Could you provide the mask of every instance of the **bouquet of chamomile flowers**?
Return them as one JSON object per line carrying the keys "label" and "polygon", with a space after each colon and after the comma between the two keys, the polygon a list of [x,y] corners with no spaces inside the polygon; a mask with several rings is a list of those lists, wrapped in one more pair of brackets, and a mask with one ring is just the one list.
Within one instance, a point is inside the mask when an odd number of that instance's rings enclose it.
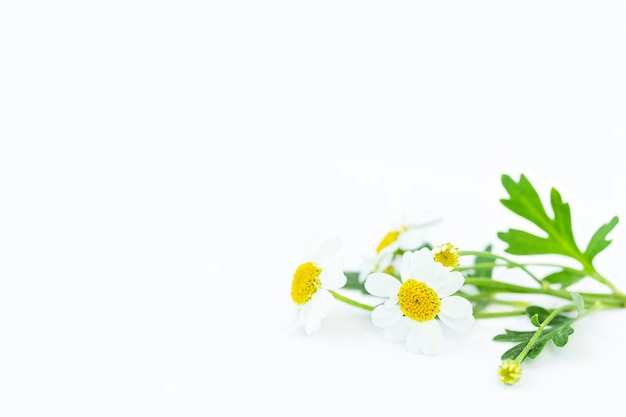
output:
{"label": "bouquet of chamomile flowers", "polygon": [[[361,271],[345,271],[335,257],[340,245],[339,240],[329,240],[307,261],[297,267],[292,279],[291,296],[296,310],[294,328],[302,324],[307,335],[318,331],[332,304],[339,301],[370,312],[372,324],[382,329],[385,339],[391,342],[405,342],[408,353],[434,355],[440,351],[443,335],[441,325],[460,332],[469,332],[476,320],[513,316],[525,316],[529,319],[528,329],[516,330],[507,329],[494,337],[495,341],[513,344],[502,354],[498,375],[503,383],[512,385],[521,379],[523,361],[536,358],[549,343],[561,348],[567,343],[577,321],[595,311],[626,307],[626,295],[596,269],[593,259],[612,242],[606,238],[619,221],[616,216],[599,227],[584,247],[574,240],[569,204],[563,201],[559,192],[553,187],[550,194],[551,216],[532,183],[522,174],[517,182],[508,175],[502,175],[502,183],[509,196],[500,200],[505,207],[542,230],[542,236],[524,230],[512,229],[498,233],[497,237],[508,246],[503,254],[493,253],[491,244],[479,251],[464,250],[449,242],[433,245],[420,239],[420,228],[424,225],[406,225],[390,232],[382,239],[376,250],[376,255]],[[604,289],[598,292],[578,292],[571,289],[573,285],[584,280],[593,280]],[[512,282],[501,277],[498,270],[516,268],[525,279],[524,283]],[[543,255],[557,255],[570,261],[569,265],[536,261]],[[558,307],[542,305],[532,298],[537,295],[559,300]],[[356,290],[373,299],[371,303],[364,303],[346,295]]]}

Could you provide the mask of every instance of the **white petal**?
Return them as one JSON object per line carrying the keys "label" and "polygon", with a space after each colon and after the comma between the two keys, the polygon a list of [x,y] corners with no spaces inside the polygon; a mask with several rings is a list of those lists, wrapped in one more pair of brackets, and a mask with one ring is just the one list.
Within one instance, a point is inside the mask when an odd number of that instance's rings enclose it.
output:
{"label": "white petal", "polygon": [[435,355],[441,351],[442,341],[442,332],[440,324],[435,320],[432,320],[422,323],[422,332],[421,349],[424,354],[429,355]]}
{"label": "white petal", "polygon": [[415,250],[424,242],[422,230],[414,228],[413,229],[409,229],[403,232],[398,236],[397,243],[399,248],[403,250]]}
{"label": "white petal", "polygon": [[431,283],[427,283],[439,296],[439,298],[443,298],[453,294],[462,288],[465,278],[459,271],[449,271],[442,265],[438,263],[441,267],[433,277],[434,278]]}
{"label": "white petal", "polygon": [[290,316],[291,320],[284,325],[285,331],[288,333],[293,333],[298,326],[299,322],[300,322],[301,318],[302,309],[297,305],[294,302],[293,307],[293,311]]}
{"label": "white petal", "polygon": [[465,332],[469,330],[473,327],[475,320],[473,316],[466,317],[462,318],[457,318],[448,316],[440,313],[438,316],[442,323],[451,329],[458,332]]}
{"label": "white petal", "polygon": [[358,278],[358,282],[363,284],[365,280],[370,273],[373,272],[376,265],[376,259],[374,258],[369,257],[367,258],[363,258],[360,269]]}
{"label": "white petal", "polygon": [[393,343],[397,342],[401,342],[406,340],[407,336],[412,325],[412,320],[406,317],[402,316],[398,321],[384,330],[384,336],[385,340]]}
{"label": "white petal", "polygon": [[395,250],[396,249],[393,250],[380,252],[377,263],[376,268],[377,271],[383,271],[391,264]]}
{"label": "white petal", "polygon": [[367,278],[364,285],[366,290],[372,295],[380,297],[389,297],[395,293],[396,297],[401,284],[395,277],[385,273],[372,273]]}
{"label": "white petal", "polygon": [[442,265],[433,259],[423,259],[421,266],[421,277],[423,281],[430,287],[435,289],[443,287],[448,280],[448,275],[450,271]]}
{"label": "white petal", "polygon": [[412,278],[411,273],[411,252],[404,252],[402,257],[401,264],[401,278],[403,282],[411,278]]}
{"label": "white petal", "polygon": [[309,260],[319,266],[323,267],[331,258],[337,254],[343,242],[338,238],[334,238],[324,242],[311,256]]}
{"label": "white petal", "polygon": [[342,270],[341,266],[333,263],[328,265],[323,269],[319,276],[323,289],[338,289],[344,286],[347,282],[347,278]]}
{"label": "white petal", "polygon": [[426,282],[428,286],[427,280],[430,274],[435,263],[431,250],[427,248],[423,248],[413,252],[411,256],[411,264],[410,271],[411,277],[420,281]]}
{"label": "white petal", "polygon": [[306,335],[311,335],[319,331],[321,325],[322,317],[314,311],[305,311],[304,322],[305,322],[304,327]]}
{"label": "white petal", "polygon": [[407,348],[410,353],[416,354],[421,353],[421,340],[423,337],[421,326],[421,323],[413,321],[407,334]]}
{"label": "white petal", "polygon": [[392,306],[396,306],[398,305],[398,301],[397,294],[393,297],[384,302],[384,305],[391,309]]}
{"label": "white petal", "polygon": [[309,301],[306,306],[306,311],[315,311],[321,317],[323,317],[329,313],[333,305],[335,298],[326,290],[322,289],[318,289]]}
{"label": "white petal", "polygon": [[451,296],[441,300],[441,304],[440,311],[438,315],[439,319],[448,327],[456,331],[464,332],[472,328],[475,320],[473,316],[473,310],[470,302],[465,298],[458,296]]}
{"label": "white petal", "polygon": [[466,318],[472,315],[473,311],[471,303],[466,299],[460,296],[450,296],[441,300],[440,313],[453,318]]}
{"label": "white petal", "polygon": [[404,316],[402,314],[398,306],[393,306],[389,307],[383,304],[378,306],[372,311],[371,315],[372,323],[376,326],[385,328],[393,325]]}

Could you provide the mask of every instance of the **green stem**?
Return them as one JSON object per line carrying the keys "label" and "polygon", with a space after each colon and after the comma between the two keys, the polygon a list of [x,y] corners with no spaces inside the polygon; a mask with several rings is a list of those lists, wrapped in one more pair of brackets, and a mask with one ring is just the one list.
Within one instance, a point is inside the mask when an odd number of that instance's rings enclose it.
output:
{"label": "green stem", "polygon": [[358,302],[354,300],[344,296],[332,290],[328,290],[334,298],[341,301],[356,307],[370,311],[374,310],[376,306],[372,306]]}
{"label": "green stem", "polygon": [[564,311],[569,310],[577,307],[573,304],[568,304],[556,309],[551,312],[539,326],[535,333],[524,348],[515,359],[518,363],[521,363],[532,348],[539,337],[547,325],[559,314]]}
{"label": "green stem", "polygon": [[480,313],[474,313],[474,317],[477,319],[482,319],[497,318],[514,316],[525,315],[526,313],[526,309],[521,309],[523,310],[515,310],[502,312]]}
{"label": "green stem", "polygon": [[481,269],[492,269],[496,267],[505,267],[508,265],[496,262],[491,262],[489,263],[480,263],[474,264],[470,266],[459,266],[455,267],[455,270],[460,271],[474,270]]}
{"label": "green stem", "polygon": [[[565,290],[558,290],[547,287],[537,288],[533,288],[494,280],[490,278],[466,278],[465,284],[472,285],[482,289],[488,289],[494,292],[507,293],[539,294],[548,295],[572,301],[571,293]],[[624,308],[626,301],[626,296],[619,294],[607,294],[579,293],[587,305],[600,301],[608,307],[619,308]]]}
{"label": "green stem", "polygon": [[588,275],[592,278],[605,285],[616,295],[624,295],[618,288],[607,279],[597,272],[593,266],[589,265],[586,270]]}
{"label": "green stem", "polygon": [[520,301],[504,300],[498,299],[488,295],[475,295],[460,293],[459,295],[471,301],[485,301],[491,304],[509,305],[519,307],[526,307],[530,304],[526,301]]}
{"label": "green stem", "polygon": [[461,256],[475,256],[488,257],[505,261],[509,265],[519,268],[525,272],[535,281],[541,285],[541,280],[537,277],[530,271],[526,267],[524,264],[521,264],[507,258],[490,252],[482,251],[460,251],[459,254]]}

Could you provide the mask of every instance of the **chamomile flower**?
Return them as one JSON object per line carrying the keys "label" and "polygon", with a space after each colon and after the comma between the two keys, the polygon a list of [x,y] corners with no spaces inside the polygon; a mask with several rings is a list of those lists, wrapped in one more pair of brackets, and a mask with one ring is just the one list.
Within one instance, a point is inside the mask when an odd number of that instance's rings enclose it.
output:
{"label": "chamomile flower", "polygon": [[468,300],[454,294],[463,286],[464,278],[460,272],[450,270],[434,260],[433,251],[426,247],[419,250],[403,253],[400,275],[401,279],[385,273],[371,273],[365,281],[365,288],[371,295],[389,298],[373,310],[371,317],[373,324],[384,329],[384,338],[392,343],[406,341],[408,350],[413,353],[432,355],[440,351],[442,343],[442,334],[441,323],[456,331],[464,331],[470,329],[474,322],[472,306]]}
{"label": "chamomile flower", "polygon": [[359,277],[359,282],[364,282],[368,274],[375,272],[384,272],[393,275],[398,275],[401,257],[398,253],[398,251],[402,252],[415,250],[426,245],[424,228],[439,221],[437,220],[431,220],[421,223],[403,223],[396,226],[386,233],[376,247],[376,256],[371,258],[366,259],[363,263]]}
{"label": "chamomile flower", "polygon": [[498,371],[500,378],[501,382],[511,385],[519,381],[522,375],[522,368],[519,362],[514,360],[508,359],[502,363]]}
{"label": "chamomile flower", "polygon": [[435,261],[441,264],[445,267],[450,270],[454,269],[455,267],[459,265],[459,253],[458,248],[454,246],[449,243],[445,243],[445,244],[437,246],[433,249],[433,256]]}
{"label": "chamomile flower", "polygon": [[291,294],[295,307],[294,321],[292,326],[292,330],[303,321],[305,333],[311,335],[320,329],[322,318],[328,314],[334,300],[333,295],[328,291],[341,288],[346,284],[347,278],[344,273],[340,262],[337,256],[340,245],[340,240],[331,240],[326,242],[303,263],[298,266],[293,276]]}

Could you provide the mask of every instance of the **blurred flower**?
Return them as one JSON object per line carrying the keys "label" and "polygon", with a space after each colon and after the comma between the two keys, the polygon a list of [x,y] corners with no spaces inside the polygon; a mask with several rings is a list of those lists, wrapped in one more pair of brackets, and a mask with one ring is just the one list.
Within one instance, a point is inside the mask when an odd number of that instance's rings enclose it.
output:
{"label": "blurred flower", "polygon": [[406,341],[408,350],[413,353],[436,354],[441,349],[442,335],[441,323],[454,330],[463,331],[472,327],[474,320],[471,303],[463,297],[452,295],[462,287],[465,277],[459,272],[450,270],[434,260],[433,252],[426,247],[416,251],[404,253],[400,273],[401,279],[385,273],[371,273],[365,281],[365,289],[372,295],[389,299],[374,309],[371,316],[374,325],[385,329],[384,334],[385,339],[392,342]]}
{"label": "blurred flower", "polygon": [[295,305],[296,309],[292,330],[301,322],[304,322],[304,330],[307,335],[313,334],[320,329],[322,318],[327,315],[330,310],[334,297],[329,291],[343,287],[347,280],[337,256],[340,245],[340,240],[330,240],[321,245],[316,252],[311,255],[308,260],[298,266],[293,276],[291,293],[291,297]]}
{"label": "blurred flower", "polygon": [[370,273],[377,272],[383,272],[397,276],[399,272],[402,254],[407,251],[412,251],[421,248],[427,244],[425,237],[424,228],[438,222],[438,220],[431,220],[421,223],[403,223],[395,227],[384,236],[379,243],[376,249],[376,256],[364,260],[359,277],[359,282],[364,282],[366,278]]}
{"label": "blurred flower", "polygon": [[500,367],[498,372],[501,378],[501,382],[511,385],[515,383],[520,380],[522,373],[522,368],[519,362],[514,360],[508,359],[502,363]]}

